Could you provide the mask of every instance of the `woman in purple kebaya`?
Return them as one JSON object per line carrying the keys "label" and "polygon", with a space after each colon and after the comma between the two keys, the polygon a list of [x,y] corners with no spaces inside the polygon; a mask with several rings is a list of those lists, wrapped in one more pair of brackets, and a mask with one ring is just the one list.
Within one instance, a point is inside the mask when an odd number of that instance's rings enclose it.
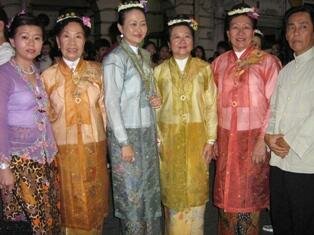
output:
{"label": "woman in purple kebaya", "polygon": [[54,162],[54,157],[57,151],[51,128],[46,111],[48,103],[47,97],[44,91],[38,72],[34,66],[33,61],[40,53],[43,41],[43,31],[37,19],[21,11],[13,20],[9,28],[9,37],[11,45],[15,48],[15,56],[8,62],[0,66],[0,184],[2,189],[3,209],[6,219],[11,220],[25,220],[27,217],[31,221],[34,234],[59,234],[59,216],[57,202],[56,168]]}

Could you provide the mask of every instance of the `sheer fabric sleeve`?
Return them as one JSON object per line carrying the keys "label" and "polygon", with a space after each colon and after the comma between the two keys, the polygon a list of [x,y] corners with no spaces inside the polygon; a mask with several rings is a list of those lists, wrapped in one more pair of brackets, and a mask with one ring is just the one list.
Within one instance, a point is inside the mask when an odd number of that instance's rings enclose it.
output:
{"label": "sheer fabric sleeve", "polygon": [[217,116],[217,89],[214,80],[210,65],[209,67],[208,65],[206,68],[206,73],[207,87],[206,86],[204,101],[205,99],[205,120],[207,131],[207,139],[208,143],[214,142],[216,140],[217,134],[217,121],[218,123]]}
{"label": "sheer fabric sleeve", "polygon": [[10,162],[9,145],[9,138],[8,117],[8,105],[11,87],[12,85],[9,78],[4,76],[1,73],[0,78],[0,133],[1,131],[0,138],[0,162]]}
{"label": "sheer fabric sleeve", "polygon": [[272,58],[268,60],[268,63],[265,69],[266,69],[265,75],[266,77],[265,92],[265,96],[267,100],[268,104],[268,108],[265,116],[261,132],[260,138],[264,139],[264,136],[268,125],[270,120],[271,110],[271,97],[273,94],[276,88],[277,81],[279,72],[281,68],[281,65],[279,60],[273,57],[269,57]]}
{"label": "sheer fabric sleeve", "polygon": [[101,77],[101,91],[103,91],[103,92],[101,92],[98,102],[98,106],[99,105],[103,120],[104,127],[105,131],[107,127],[107,117],[105,105],[105,96],[104,91],[105,92],[104,85],[104,80],[102,75]]}

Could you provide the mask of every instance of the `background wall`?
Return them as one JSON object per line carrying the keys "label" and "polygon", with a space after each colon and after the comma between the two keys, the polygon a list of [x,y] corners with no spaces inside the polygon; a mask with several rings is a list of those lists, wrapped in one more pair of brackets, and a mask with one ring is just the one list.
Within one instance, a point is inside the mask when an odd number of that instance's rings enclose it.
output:
{"label": "background wall", "polygon": [[[225,0],[149,0],[148,20],[149,28],[149,37],[160,44],[165,33],[163,33],[167,20],[177,14],[186,14],[194,17],[199,23],[199,29],[196,33],[195,38],[195,45],[200,45],[205,48],[208,57],[214,52],[217,42],[224,39],[224,19],[226,10],[230,9],[233,5],[243,1]],[[104,37],[109,39],[109,29],[112,23],[116,21],[116,9],[120,1],[116,0],[22,0],[2,0],[1,2],[10,17],[24,7],[35,14],[44,13],[49,17],[50,21],[47,27],[47,31],[51,29],[60,10],[67,8],[71,8],[91,17],[93,24],[93,31],[90,39],[93,40],[99,38]],[[266,36],[267,40],[275,40],[279,38],[281,29],[281,22],[284,12],[292,5],[296,5],[305,2],[310,4],[314,4],[314,0],[307,1],[293,0],[265,0],[261,1],[251,0],[246,0],[245,2],[252,6],[259,8],[261,16],[259,20],[259,28]]]}

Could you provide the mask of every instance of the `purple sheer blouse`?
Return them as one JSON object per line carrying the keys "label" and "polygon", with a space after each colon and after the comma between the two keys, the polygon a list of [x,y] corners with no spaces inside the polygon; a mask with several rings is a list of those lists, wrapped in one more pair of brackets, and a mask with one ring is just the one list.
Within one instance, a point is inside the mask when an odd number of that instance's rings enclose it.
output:
{"label": "purple sheer blouse", "polygon": [[24,79],[11,62],[8,62],[0,66],[0,162],[10,162],[12,155],[16,155],[22,158],[31,159],[40,163],[51,162],[56,154],[57,150],[56,144],[53,135],[46,110],[47,110],[48,101],[47,96],[44,90],[38,74],[35,86],[24,80]]}

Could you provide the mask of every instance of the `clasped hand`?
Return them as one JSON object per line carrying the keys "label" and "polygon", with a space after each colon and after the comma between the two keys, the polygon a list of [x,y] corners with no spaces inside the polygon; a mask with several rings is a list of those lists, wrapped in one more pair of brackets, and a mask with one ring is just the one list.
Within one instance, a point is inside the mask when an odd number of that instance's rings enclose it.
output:
{"label": "clasped hand", "polygon": [[154,95],[150,97],[149,100],[150,104],[152,108],[156,109],[160,108],[161,104],[162,104],[162,100],[160,96]]}
{"label": "clasped hand", "polygon": [[282,158],[286,157],[289,152],[290,148],[289,144],[285,141],[284,136],[281,134],[266,134],[265,137],[265,141],[268,146],[269,146],[270,150],[276,154],[278,156]]}

